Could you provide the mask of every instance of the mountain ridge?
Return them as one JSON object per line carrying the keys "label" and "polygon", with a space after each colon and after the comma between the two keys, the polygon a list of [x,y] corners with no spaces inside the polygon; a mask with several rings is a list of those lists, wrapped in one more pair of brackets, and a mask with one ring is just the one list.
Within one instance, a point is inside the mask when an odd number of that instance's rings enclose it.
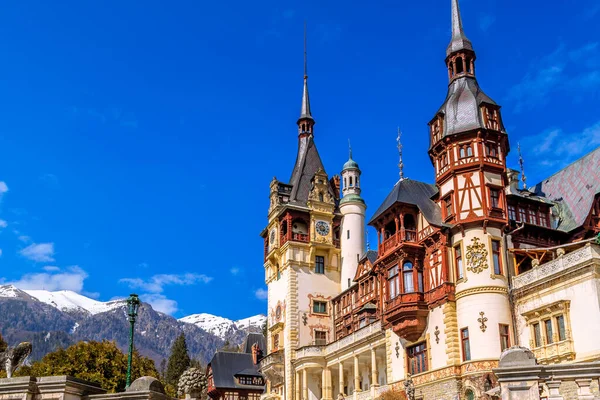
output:
{"label": "mountain ridge", "polygon": [[[34,348],[31,359],[35,360],[60,347],[66,347],[80,340],[114,340],[123,351],[127,349],[129,324],[126,311],[126,299],[121,299],[102,302],[71,291],[22,290],[12,285],[0,285],[0,332],[11,345],[25,340],[32,341]],[[142,302],[135,327],[135,347],[140,353],[153,359],[158,367],[162,359],[167,359],[173,342],[180,333],[185,333],[190,356],[206,363],[212,358],[213,354],[227,342],[233,345],[240,345],[248,332],[262,332],[262,325],[267,318],[263,315],[257,315],[236,321],[206,313],[195,314],[177,319],[169,315],[154,310],[150,304]]]}

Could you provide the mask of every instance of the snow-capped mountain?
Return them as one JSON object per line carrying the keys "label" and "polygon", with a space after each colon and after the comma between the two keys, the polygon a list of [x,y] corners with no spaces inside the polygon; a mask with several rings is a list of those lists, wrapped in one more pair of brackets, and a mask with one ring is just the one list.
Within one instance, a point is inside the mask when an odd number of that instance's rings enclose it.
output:
{"label": "snow-capped mountain", "polygon": [[227,340],[239,332],[245,332],[249,330],[253,332],[261,332],[262,327],[267,317],[263,315],[258,315],[236,321],[206,313],[199,314],[195,314],[178,319],[181,322],[192,324],[225,340]]}
{"label": "snow-capped mountain", "polygon": [[[82,340],[114,340],[123,350],[127,349],[130,325],[127,319],[125,300],[102,302],[71,291],[22,290],[12,285],[0,285],[0,333],[10,345],[24,341],[30,341],[33,345],[32,359],[36,360],[59,347],[65,348],[72,344]],[[168,315],[155,311],[150,304],[141,303],[135,328],[136,334],[136,348],[144,355],[151,357],[157,365],[164,359],[168,358],[172,344],[179,334],[185,333],[190,356],[205,363],[211,359],[215,352],[226,344],[236,346],[242,343],[248,332],[260,332],[266,317],[260,315],[236,321],[208,314],[197,314],[178,320]]]}
{"label": "snow-capped mountain", "polygon": [[53,292],[42,290],[22,290],[26,293],[40,301],[56,308],[64,312],[77,311],[91,314],[93,315],[113,310],[124,305],[125,300],[117,300],[106,302],[101,302],[87,297],[71,291],[65,290]]}

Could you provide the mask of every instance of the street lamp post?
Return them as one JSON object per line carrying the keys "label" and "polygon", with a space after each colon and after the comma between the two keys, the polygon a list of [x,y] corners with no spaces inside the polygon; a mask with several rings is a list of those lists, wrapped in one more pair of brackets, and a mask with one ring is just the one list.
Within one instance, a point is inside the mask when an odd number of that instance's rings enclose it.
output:
{"label": "street lamp post", "polygon": [[131,373],[132,365],[133,349],[134,331],[134,327],[140,302],[139,298],[137,294],[131,294],[127,301],[127,311],[128,319],[130,323],[130,333],[129,344],[128,363],[126,381],[126,388],[130,387],[131,381]]}

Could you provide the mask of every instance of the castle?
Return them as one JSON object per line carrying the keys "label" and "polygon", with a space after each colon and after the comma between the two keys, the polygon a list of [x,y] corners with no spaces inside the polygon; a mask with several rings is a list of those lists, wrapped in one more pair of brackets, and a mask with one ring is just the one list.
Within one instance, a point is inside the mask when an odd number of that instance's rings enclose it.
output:
{"label": "castle", "polygon": [[447,97],[429,122],[430,144],[428,151],[434,170],[434,185],[401,177],[367,223],[377,230],[377,251],[365,249],[366,204],[361,195],[361,170],[351,153],[339,176],[328,177],[317,150],[306,73],[298,129],[298,151],[290,182],[271,181],[267,225],[263,232],[265,277],[268,288],[268,322],[267,353],[260,363],[261,372],[267,377],[267,397],[294,400],[371,399],[392,388],[409,388],[414,399],[461,399],[492,398],[498,381],[491,370],[497,367],[501,352],[514,345],[529,347],[540,363],[547,364],[600,360],[600,248],[595,238],[600,231],[600,148],[532,187],[519,184],[519,172],[505,166],[510,148],[499,105],[481,90],[475,73],[476,52],[463,30],[458,0],[452,0],[452,36],[445,57],[449,82]]}

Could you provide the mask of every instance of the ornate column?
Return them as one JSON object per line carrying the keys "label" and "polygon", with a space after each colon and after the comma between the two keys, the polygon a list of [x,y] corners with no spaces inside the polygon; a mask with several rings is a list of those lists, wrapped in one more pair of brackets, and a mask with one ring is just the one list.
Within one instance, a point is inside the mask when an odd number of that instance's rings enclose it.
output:
{"label": "ornate column", "polygon": [[404,219],[404,215],[402,212],[400,215],[400,238],[401,240],[405,240],[405,234]]}
{"label": "ornate column", "polygon": [[301,400],[301,388],[302,380],[300,371],[297,371],[296,374],[296,378],[295,395],[295,399],[297,400]]}
{"label": "ornate column", "polygon": [[378,385],[378,375],[376,359],[376,352],[374,348],[372,348],[371,351],[371,386],[376,385]]}
{"label": "ornate column", "polygon": [[308,370],[304,369],[302,371],[302,390],[303,396],[302,400],[308,400],[308,388],[307,375],[307,371]]}
{"label": "ornate column", "polygon": [[466,58],[464,57],[462,58],[463,66],[463,72],[466,73],[467,71],[467,67]]}
{"label": "ornate column", "polygon": [[327,400],[332,400],[333,398],[333,391],[331,375],[331,370],[329,367],[325,367],[324,372],[324,379],[326,391],[324,395],[324,399]]}
{"label": "ornate column", "polygon": [[357,392],[361,391],[360,388],[360,377],[359,364],[359,360],[357,355],[355,355],[354,358],[354,384],[355,390],[353,391]]}
{"label": "ornate column", "polygon": [[345,395],[347,393],[344,393],[344,374],[343,365],[341,362],[338,364],[339,372],[339,393],[341,393]]}

